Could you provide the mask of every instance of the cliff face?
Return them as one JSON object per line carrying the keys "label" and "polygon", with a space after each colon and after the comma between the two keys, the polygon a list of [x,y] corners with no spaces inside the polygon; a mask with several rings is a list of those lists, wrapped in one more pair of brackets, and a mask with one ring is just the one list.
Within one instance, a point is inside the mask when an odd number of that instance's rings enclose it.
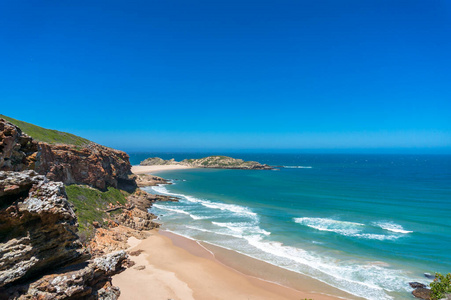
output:
{"label": "cliff face", "polygon": [[86,184],[104,191],[109,186],[129,191],[134,190],[136,186],[129,161],[129,156],[124,152],[98,145],[94,143],[84,148],[80,148],[68,145],[52,145],[44,143],[38,143],[39,149],[35,168],[38,173],[44,174],[51,180],[64,182],[66,184]]}
{"label": "cliff face", "polygon": [[24,133],[16,126],[0,118],[0,170],[7,171],[20,171],[28,169],[32,169],[54,181],[61,181],[66,184],[85,184],[103,190],[110,186],[116,188],[131,191],[137,187],[133,176],[131,172],[131,166],[129,162],[129,156],[124,152],[112,149],[93,143],[83,147],[73,145],[57,144],[50,144],[36,141]]}
{"label": "cliff face", "polygon": [[77,234],[77,219],[67,199],[62,182],[52,182],[33,171],[15,172],[0,172],[0,287],[20,279],[24,279],[44,270],[54,268],[75,261],[84,257],[84,250]]}
{"label": "cliff face", "polygon": [[111,285],[111,275],[121,271],[128,255],[123,251],[113,253],[88,261],[89,256],[83,247],[77,234],[77,218],[68,200],[62,183],[50,181],[44,176],[29,170],[20,172],[10,172],[0,171],[0,299],[117,299],[120,293],[119,289]]}

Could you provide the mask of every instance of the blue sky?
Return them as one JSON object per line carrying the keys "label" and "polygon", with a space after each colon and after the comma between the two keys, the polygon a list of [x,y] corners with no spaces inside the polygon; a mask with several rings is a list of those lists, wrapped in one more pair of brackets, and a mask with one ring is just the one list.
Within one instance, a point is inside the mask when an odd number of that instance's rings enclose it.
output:
{"label": "blue sky", "polygon": [[451,1],[439,1],[361,1],[138,1],[22,1],[2,0],[0,4],[0,113],[45,127],[72,132],[103,144],[125,150],[250,149],[371,149],[397,149],[451,152]]}

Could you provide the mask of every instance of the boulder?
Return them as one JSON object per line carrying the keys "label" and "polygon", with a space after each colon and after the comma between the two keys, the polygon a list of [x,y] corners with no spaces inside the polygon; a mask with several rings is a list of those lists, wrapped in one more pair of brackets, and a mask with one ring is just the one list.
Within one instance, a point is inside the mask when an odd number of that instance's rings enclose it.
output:
{"label": "boulder", "polygon": [[426,288],[426,285],[418,282],[409,282],[409,284],[412,288],[416,289],[417,288]]}
{"label": "boulder", "polygon": [[426,300],[431,300],[431,290],[426,288],[417,288],[411,293],[417,298],[418,298]]}

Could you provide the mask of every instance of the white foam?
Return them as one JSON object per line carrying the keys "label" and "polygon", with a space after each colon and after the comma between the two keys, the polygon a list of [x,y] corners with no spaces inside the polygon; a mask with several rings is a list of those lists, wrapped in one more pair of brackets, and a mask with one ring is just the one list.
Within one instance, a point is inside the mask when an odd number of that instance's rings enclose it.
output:
{"label": "white foam", "polygon": [[[207,233],[210,233],[216,235],[221,235],[225,236],[234,237],[240,239],[244,238],[243,237],[242,235],[229,233],[205,229],[205,228],[196,227],[188,225],[185,225],[186,228]],[[231,250],[233,250],[232,248]]]}
{"label": "white foam", "polygon": [[165,205],[154,204],[151,206],[160,209],[177,213],[182,214],[189,215],[192,219],[197,220],[208,218],[209,217],[205,217],[197,216],[181,209],[165,206]]}
{"label": "white foam", "polygon": [[353,222],[343,221],[326,218],[314,218],[305,217],[301,218],[293,218],[294,222],[303,225],[313,228],[317,230],[337,233],[344,236],[360,238],[376,240],[394,240],[400,237],[396,235],[386,235],[382,234],[366,233],[362,231],[365,229],[365,224]]}
{"label": "white foam", "polygon": [[231,204],[227,204],[218,202],[214,202],[207,200],[199,199],[193,196],[174,193],[168,191],[165,186],[156,186],[152,187],[153,190],[161,194],[164,194],[179,197],[189,202],[196,203],[200,204],[208,208],[231,212],[240,215],[250,217],[254,219],[258,219],[258,215],[254,212],[252,212],[249,208],[242,206]]}
{"label": "white foam", "polygon": [[401,225],[391,222],[373,222],[372,224],[375,226],[382,228],[382,229],[397,233],[408,234],[406,233],[411,233],[414,231],[409,231],[404,229]]}
{"label": "white foam", "polygon": [[245,234],[262,234],[268,236],[272,233],[261,228],[254,223],[244,222],[229,222],[225,223],[217,222],[212,222],[212,225],[213,224],[220,227],[224,227],[234,232],[236,232],[242,235]]}
{"label": "white foam", "polygon": [[[278,242],[270,242],[262,240],[260,236],[246,236],[249,244],[261,250],[274,256],[272,260],[276,262],[275,265],[314,277],[333,286],[358,296],[368,299],[393,299],[384,291],[398,291],[400,290],[407,291],[405,283],[408,279],[401,271],[395,270],[378,265],[370,264],[357,264],[354,262],[339,261],[312,253],[298,248],[284,245]],[[258,256],[254,258],[263,258]]]}
{"label": "white foam", "polygon": [[361,231],[361,227],[365,224],[337,220],[326,218],[315,218],[303,217],[301,218],[296,218],[292,219],[297,223],[322,231],[327,231],[339,233],[345,235],[356,234]]}
{"label": "white foam", "polygon": [[174,208],[172,208],[165,206],[157,204],[153,204],[152,206],[156,208],[168,211],[179,213],[179,214],[183,214],[190,215],[189,213],[183,210],[178,209]]}
{"label": "white foam", "polygon": [[283,166],[283,168],[291,168],[306,169],[310,169],[313,167],[309,166]]}

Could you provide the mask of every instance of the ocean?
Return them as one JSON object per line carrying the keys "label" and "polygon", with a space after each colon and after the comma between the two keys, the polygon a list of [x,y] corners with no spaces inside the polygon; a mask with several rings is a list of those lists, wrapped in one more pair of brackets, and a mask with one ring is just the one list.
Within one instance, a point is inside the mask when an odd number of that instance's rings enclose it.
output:
{"label": "ocean", "polygon": [[[430,282],[423,273],[451,273],[451,155],[408,155],[330,154],[223,154],[282,167],[277,170],[238,170],[192,169],[160,172],[156,174],[173,181],[171,185],[144,188],[149,192],[178,196],[181,200],[175,203],[160,203],[153,205],[151,212],[159,216],[166,230],[194,239],[235,251],[294,272],[310,276],[348,293],[368,299],[411,299],[409,281]],[[136,164],[149,156],[158,156],[167,159],[201,158],[209,153],[131,153],[131,163]]]}

